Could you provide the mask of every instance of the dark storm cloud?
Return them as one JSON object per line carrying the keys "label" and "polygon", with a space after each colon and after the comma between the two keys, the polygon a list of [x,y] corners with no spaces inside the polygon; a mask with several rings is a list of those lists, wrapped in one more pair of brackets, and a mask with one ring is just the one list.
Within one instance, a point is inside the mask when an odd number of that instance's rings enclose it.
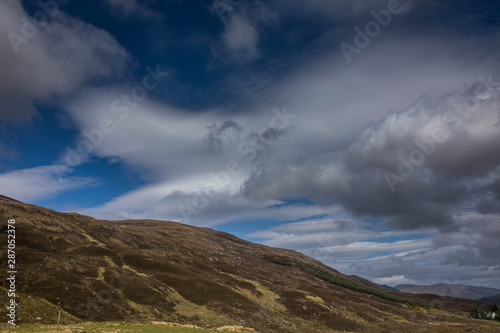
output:
{"label": "dark storm cloud", "polygon": [[500,265],[498,258],[498,254],[500,253],[500,242],[498,241],[500,238],[500,219],[497,215],[497,217],[490,220],[485,227],[481,230],[481,237],[474,245],[478,250],[480,255],[491,262],[491,265]]}
{"label": "dark storm cloud", "polygon": [[484,264],[479,260],[479,256],[474,251],[471,247],[466,247],[447,254],[444,260],[441,261],[441,264],[447,265],[452,264],[459,266],[481,266]]}
{"label": "dark storm cloud", "polygon": [[485,214],[500,213],[500,180],[495,181],[495,182],[484,187],[483,195],[478,202],[477,207],[479,212]]}
{"label": "dark storm cloud", "polygon": [[[326,161],[322,161],[311,155],[305,159],[315,163],[304,163],[299,167],[292,168],[283,166],[280,171],[262,172],[245,183],[246,196],[257,198],[286,196],[292,194],[305,194],[322,204],[337,202],[348,208],[356,215],[362,216],[385,217],[385,226],[400,229],[412,229],[424,227],[437,227],[445,231],[456,230],[452,214],[463,202],[476,198],[472,193],[489,189],[493,191],[498,190],[491,182],[499,179],[500,153],[495,142],[500,142],[500,126],[498,122],[499,94],[497,88],[475,85],[466,92],[453,94],[432,102],[425,97],[404,111],[390,114],[380,121],[369,126],[347,150]],[[481,207],[485,207],[484,199]]]}
{"label": "dark storm cloud", "polygon": [[496,237],[487,235],[481,237],[478,241],[473,244],[470,244],[454,251],[448,253],[444,259],[440,263],[444,265],[452,265],[470,267],[491,267],[498,266],[498,251],[500,251],[500,247],[498,244],[498,231]]}

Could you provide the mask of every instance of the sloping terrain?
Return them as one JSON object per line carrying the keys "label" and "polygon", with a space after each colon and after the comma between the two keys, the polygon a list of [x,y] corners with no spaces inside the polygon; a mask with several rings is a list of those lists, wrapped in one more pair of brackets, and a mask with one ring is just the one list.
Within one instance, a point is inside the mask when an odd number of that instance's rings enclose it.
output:
{"label": "sloping terrain", "polygon": [[[57,320],[60,307],[51,303],[44,299],[22,293],[17,292],[16,302],[18,306],[16,313],[16,321],[23,322],[43,324],[49,324],[53,323]],[[59,318],[61,324],[81,322],[77,317],[71,315],[65,311],[61,311],[61,314]],[[8,298],[8,291],[5,287],[0,287],[0,304],[4,305],[10,303],[10,298]]]}
{"label": "sloping terrain", "polygon": [[500,305],[500,294],[492,296],[489,297],[485,297],[480,299],[479,300],[486,303]]}
{"label": "sloping terrain", "polygon": [[458,284],[447,284],[442,283],[438,284],[426,286],[424,285],[402,284],[398,285],[395,288],[403,292],[416,293],[425,293],[438,295],[442,296],[446,296],[457,297],[474,300],[499,294],[500,293],[500,289]]}
{"label": "sloping terrain", "polygon": [[[16,232],[17,288],[26,297],[45,301],[66,311],[68,320],[73,317],[88,321],[165,321],[209,327],[235,325],[255,328],[259,332],[404,332],[433,332],[451,327],[450,332],[468,332],[479,327],[482,332],[499,332],[499,323],[468,319],[468,311],[471,306],[486,307],[485,303],[430,295],[416,295],[386,291],[379,286],[359,277],[344,275],[318,261],[291,250],[277,249],[245,241],[226,233],[170,222],[146,220],[124,221],[104,221],[72,213],[66,214],[36,206],[0,199],[0,231],[6,238],[7,219],[15,219]],[[33,322],[28,315],[19,320],[18,324]],[[7,248],[0,248],[0,256],[5,263]],[[5,307],[1,306],[0,317],[5,318]]]}
{"label": "sloping terrain", "polygon": [[386,290],[396,292],[400,292],[400,290],[396,289],[398,288],[392,287],[388,285],[383,284],[383,285],[380,286]]}

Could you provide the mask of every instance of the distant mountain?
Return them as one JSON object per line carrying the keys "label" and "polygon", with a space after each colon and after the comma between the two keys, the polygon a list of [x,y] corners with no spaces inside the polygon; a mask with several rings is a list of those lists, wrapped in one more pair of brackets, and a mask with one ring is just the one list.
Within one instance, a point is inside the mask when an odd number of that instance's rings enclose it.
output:
{"label": "distant mountain", "polygon": [[397,289],[397,288],[389,286],[385,284],[384,284],[380,286],[386,290],[395,292],[399,292],[401,291]]}
{"label": "distant mountain", "polygon": [[394,287],[402,292],[415,293],[420,293],[433,294],[441,296],[447,296],[463,298],[468,299],[475,300],[499,294],[500,293],[500,289],[457,284],[442,284],[429,285],[427,286],[423,285],[401,284]]}
{"label": "distant mountain", "polygon": [[[499,327],[487,321],[478,322],[468,318],[469,308],[487,309],[487,304],[481,302],[433,295],[421,295],[390,292],[376,284],[357,276],[348,276],[296,251],[274,248],[242,240],[230,234],[168,221],[143,220],[105,221],[73,213],[60,213],[52,210],[0,197],[0,234],[7,235],[8,219],[15,219],[16,291],[18,298],[18,324],[38,322],[48,324],[57,322],[58,309],[62,309],[61,322],[90,321],[126,321],[143,322],[160,321],[195,325],[212,329],[228,325],[251,327],[262,333],[379,332],[413,331],[415,327],[428,327],[420,332],[448,331],[451,324],[454,332],[497,332]],[[5,321],[8,283],[3,274],[3,287],[0,283],[0,319]],[[0,250],[1,261],[7,263],[7,252],[5,245]],[[428,311],[419,305],[432,307],[441,311]]]}
{"label": "distant mountain", "polygon": [[489,297],[486,297],[479,299],[480,301],[491,304],[495,304],[500,306],[500,294],[492,296]]}

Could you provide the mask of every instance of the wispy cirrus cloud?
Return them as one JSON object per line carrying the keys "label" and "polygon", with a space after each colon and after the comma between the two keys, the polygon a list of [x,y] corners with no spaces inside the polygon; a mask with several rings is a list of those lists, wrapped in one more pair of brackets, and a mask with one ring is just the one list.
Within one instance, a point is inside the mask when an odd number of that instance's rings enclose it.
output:
{"label": "wispy cirrus cloud", "polygon": [[62,165],[52,165],[48,166],[40,166],[32,168],[11,171],[0,174],[0,193],[24,202],[34,202],[51,198],[66,192],[82,189],[91,186],[95,186],[99,183],[97,179],[91,177],[71,176],[74,170]]}

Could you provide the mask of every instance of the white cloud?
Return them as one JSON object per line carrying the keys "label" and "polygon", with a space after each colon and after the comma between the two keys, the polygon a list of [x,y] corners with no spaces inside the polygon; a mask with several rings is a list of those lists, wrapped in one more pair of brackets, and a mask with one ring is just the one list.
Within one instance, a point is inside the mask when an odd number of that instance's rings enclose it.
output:
{"label": "white cloud", "polygon": [[383,284],[391,286],[395,286],[399,284],[415,284],[416,282],[415,280],[409,279],[404,276],[406,275],[394,275],[390,277],[387,277],[377,278],[373,281],[379,284]]}
{"label": "white cloud", "polygon": [[277,22],[277,14],[265,3],[259,0],[248,2],[243,1],[237,3],[223,2],[219,0],[215,0],[212,4],[211,11],[218,16],[224,25],[224,30],[221,35],[221,40],[217,43],[213,45],[213,53],[216,58],[220,58],[224,61],[231,62],[247,63],[257,60],[260,56],[259,44],[260,40],[260,33],[267,27]]}
{"label": "white cloud", "polygon": [[66,192],[80,189],[97,184],[96,179],[89,177],[81,177],[68,175],[74,171],[65,166],[59,165],[52,165],[48,166],[39,166],[34,168],[17,170],[0,174],[0,190],[2,194],[24,202],[32,202],[47,199]]}
{"label": "white cloud", "polygon": [[[327,247],[336,244],[340,246],[349,244],[353,242],[376,236],[376,233],[363,228],[364,224],[356,220],[345,217],[343,218],[337,217],[346,214],[341,211],[335,211],[324,209],[321,213],[330,215],[331,216],[319,219],[311,219],[310,217],[318,214],[311,214],[310,209],[308,215],[304,214],[301,218],[308,218],[306,221],[287,223],[265,230],[251,233],[248,237],[263,239],[263,243],[270,246],[285,248],[291,248],[299,250],[308,251],[315,249]],[[303,209],[308,207],[302,207],[286,206],[281,210],[285,211],[296,208]],[[333,215],[337,216],[334,219]]]}
{"label": "white cloud", "polygon": [[[99,121],[105,117],[111,118],[117,128],[92,152],[102,158],[117,158],[125,163],[139,167],[152,175],[156,184],[114,200],[116,204],[122,201],[122,208],[139,217],[141,213],[173,219],[178,217],[178,200],[191,200],[204,186],[212,181],[209,174],[223,171],[231,159],[240,162],[244,171],[232,178],[229,189],[220,192],[233,199],[234,207],[252,207],[257,210],[246,214],[237,213],[226,206],[212,203],[202,211],[206,222],[209,218],[215,223],[239,219],[244,216],[277,217],[273,209],[260,210],[265,206],[255,204],[290,196],[309,196],[320,203],[330,203],[329,198],[335,197],[343,206],[358,201],[364,207],[387,208],[376,201],[383,199],[377,186],[367,187],[368,181],[374,181],[388,191],[384,178],[375,172],[355,173],[363,164],[370,162],[371,152],[382,143],[383,134],[370,144],[366,144],[367,136],[361,134],[366,126],[373,123],[364,133],[374,130],[383,133],[376,125],[390,123],[390,117],[384,118],[388,110],[403,110],[422,94],[429,91],[436,96],[441,96],[451,89],[458,90],[464,82],[472,82],[493,63],[489,56],[478,64],[470,54],[455,57],[461,45],[474,42],[433,39],[416,39],[409,42],[397,35],[391,40],[382,40],[370,50],[370,56],[360,59],[357,66],[347,66],[341,55],[333,53],[306,66],[284,81],[271,81],[267,76],[257,77],[268,91],[259,91],[260,95],[270,96],[275,105],[285,105],[294,116],[287,131],[276,134],[276,139],[251,162],[246,161],[246,154],[238,154],[238,144],[244,140],[253,140],[251,135],[268,126],[273,115],[268,100],[263,101],[255,95],[255,109],[251,112],[227,113],[222,110],[187,111],[167,105],[145,100],[123,120],[111,108],[112,102],[123,94],[123,89],[102,89],[84,92],[65,105],[79,128],[88,131],[99,127]],[[422,136],[432,127],[433,115],[415,117],[411,107],[400,114],[400,119],[406,119],[408,128],[418,127]],[[356,155],[362,159],[349,166],[345,157],[357,153],[348,146],[354,142],[360,142],[365,155]],[[137,204],[126,206],[128,195],[137,195],[143,193],[155,193],[155,200],[132,200]],[[234,133],[209,133],[212,129],[218,131],[229,120],[239,129]],[[387,140],[385,153],[398,157]],[[252,91],[251,86],[242,86],[240,91]],[[403,144],[403,140],[395,137],[394,144]],[[374,154],[381,161],[385,160],[382,154]],[[223,207],[227,208],[226,218],[222,216]],[[104,206],[109,214],[113,206]],[[422,60],[430,57],[436,60],[432,62]],[[391,209],[401,209],[396,205],[390,204]],[[218,142],[208,143],[208,137]],[[362,200],[373,202],[366,206]],[[355,214],[359,206],[352,206]],[[375,214],[386,214],[381,209]],[[349,196],[341,197],[336,191]],[[158,202],[156,209],[151,202]]]}
{"label": "white cloud", "polygon": [[235,15],[231,19],[222,36],[224,42],[227,48],[233,53],[235,58],[249,60],[253,60],[259,57],[258,44],[259,36],[256,27],[252,25],[245,19]]}
{"label": "white cloud", "polygon": [[[345,216],[345,212],[341,209],[330,213],[328,217],[319,219],[310,217],[298,222],[284,223],[280,225],[246,235],[248,237],[260,238],[262,243],[270,246],[295,249],[345,273],[359,275],[378,283],[393,285],[400,283],[411,283],[430,284],[442,282],[497,286],[498,261],[494,255],[499,249],[497,243],[493,239],[498,236],[498,216],[491,216],[487,218],[476,213],[463,214],[458,218],[461,230],[442,234],[433,229],[412,233],[407,231],[381,230],[369,222],[365,222]],[[402,237],[412,237],[408,240],[401,240]],[[468,250],[467,256],[461,252]]]}
{"label": "white cloud", "polygon": [[410,240],[402,240],[389,243],[387,242],[379,242],[369,241],[355,242],[345,245],[330,246],[322,249],[318,249],[319,254],[323,253],[324,257],[330,256],[337,257],[341,257],[344,259],[357,259],[367,257],[375,256],[380,253],[385,252],[400,252],[403,254],[411,253],[411,251],[419,250],[424,250],[431,247],[432,244],[430,239],[424,239]]}
{"label": "white cloud", "polygon": [[[438,225],[445,229],[455,228],[450,210],[466,197],[465,188],[479,188],[479,178],[490,184],[499,177],[496,167],[500,161],[500,156],[493,143],[499,140],[498,106],[499,100],[497,88],[488,93],[483,87],[477,97],[478,109],[462,117],[448,113],[464,109],[463,100],[474,93],[479,75],[486,77],[498,67],[490,53],[485,53],[484,61],[478,63],[475,53],[459,53],[469,45],[482,46],[482,41],[449,39],[444,41],[437,37],[425,39],[415,38],[410,41],[401,40],[398,34],[370,46],[355,65],[347,65],[340,54],[330,53],[326,60],[319,60],[294,76],[275,85],[266,83],[269,90],[258,95],[279,96],[297,116],[286,141],[281,141],[276,148],[277,159],[268,161],[267,166],[245,183],[244,191],[249,198],[258,199],[278,198],[289,195],[306,196],[321,204],[339,202],[358,216],[375,216],[386,219],[390,227],[409,229]],[[415,172],[413,176],[398,184],[396,193],[391,192],[384,175],[385,170],[397,174],[401,156],[407,159],[414,150],[419,148],[415,142],[426,141],[436,128],[444,128],[449,136],[447,141],[436,145],[436,149]],[[428,92],[427,100],[418,98]],[[460,121],[452,120],[458,116]]]}
{"label": "white cloud", "polygon": [[[240,192],[241,186],[264,156],[271,156],[272,147],[281,139],[285,139],[286,131],[277,129],[284,125],[277,115],[284,110],[267,109],[251,114],[232,115],[215,110],[198,113],[190,113],[174,107],[149,100],[138,102],[135,108],[125,108],[125,103],[120,102],[121,95],[132,90],[126,87],[120,88],[111,88],[87,90],[64,105],[76,124],[82,131],[71,148],[77,149],[83,141],[92,148],[91,154],[103,158],[116,158],[125,163],[137,167],[152,176],[154,183],[133,191],[88,212],[101,217],[144,216],[205,224],[218,224],[226,222],[231,218],[243,218],[242,212],[269,206],[280,202],[276,200],[251,201],[243,197]],[[96,133],[103,119],[108,119],[111,124],[109,133],[95,134],[98,142],[90,145],[89,133]],[[200,212],[192,215],[192,221],[188,221],[179,206],[182,202]],[[72,156],[64,152],[60,158],[60,163],[66,163],[71,166]],[[202,202],[207,196],[211,200],[208,206]],[[83,162],[88,160],[86,155],[81,155]]]}
{"label": "white cloud", "polygon": [[84,84],[97,80],[116,77],[124,68],[128,57],[127,53],[110,34],[78,19],[68,16],[61,7],[49,20],[48,24],[39,28],[28,24],[32,19],[22,7],[20,1],[1,1],[0,6],[0,35],[7,37],[0,39],[0,52],[2,56],[0,67],[2,74],[0,81],[0,119],[17,122],[30,121],[37,113],[33,104],[49,102],[72,93]]}
{"label": "white cloud", "polygon": [[[481,233],[477,230],[477,226],[471,228],[444,235],[435,233],[435,237],[412,241],[406,243],[396,242],[392,245],[388,244],[372,244],[364,251],[362,242],[349,246],[344,250],[330,253],[328,248],[315,250],[303,253],[314,257],[346,274],[360,275],[378,283],[386,283],[390,285],[390,281],[384,280],[393,276],[405,276],[406,279],[416,281],[420,284],[433,284],[442,282],[489,286],[493,287],[497,286],[498,267],[498,261],[486,260],[477,254],[472,257],[462,255],[460,260],[468,261],[467,265],[443,261],[458,252],[472,248],[472,252],[478,253],[476,246],[480,246]],[[436,241],[436,238],[447,237],[446,242]],[[386,254],[379,251],[390,251],[394,253]],[[487,244],[494,244],[489,239]],[[474,223],[480,223],[477,218]],[[435,246],[438,242],[441,246]],[[377,252],[383,254],[377,256]],[[337,250],[342,247],[338,245]]]}

